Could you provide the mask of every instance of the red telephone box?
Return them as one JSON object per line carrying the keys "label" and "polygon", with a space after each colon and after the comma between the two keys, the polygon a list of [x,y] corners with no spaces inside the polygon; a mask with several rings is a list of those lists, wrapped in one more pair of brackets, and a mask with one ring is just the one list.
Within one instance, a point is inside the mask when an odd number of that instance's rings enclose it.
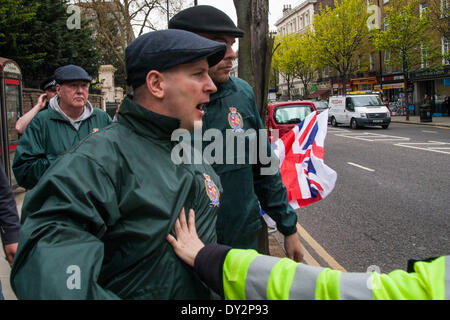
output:
{"label": "red telephone box", "polygon": [[15,128],[15,124],[17,120],[22,114],[23,107],[22,96],[22,75],[19,65],[14,61],[10,59],[0,57],[0,148],[0,154],[2,166],[5,170],[11,186],[15,187],[17,183],[12,172],[11,168],[18,142],[19,136]]}

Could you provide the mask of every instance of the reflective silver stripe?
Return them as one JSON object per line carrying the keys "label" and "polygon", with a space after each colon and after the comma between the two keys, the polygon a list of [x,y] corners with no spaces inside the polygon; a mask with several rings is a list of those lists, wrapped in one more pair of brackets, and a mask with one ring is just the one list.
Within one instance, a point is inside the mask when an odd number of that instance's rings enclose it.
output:
{"label": "reflective silver stripe", "polygon": [[290,300],[315,300],[315,295],[316,281],[320,273],[324,268],[302,264],[299,264],[296,269],[295,275],[290,288],[289,297]]}
{"label": "reflective silver stripe", "polygon": [[371,273],[350,273],[342,272],[340,276],[340,296],[341,300],[374,300],[372,289],[371,277]]}
{"label": "reflective silver stripe", "polygon": [[450,300],[450,256],[446,256],[445,259],[445,298],[446,300]]}
{"label": "reflective silver stripe", "polygon": [[251,263],[248,269],[246,279],[245,285],[245,289],[246,299],[250,300],[255,299],[267,299],[267,287],[272,268],[282,259],[278,258],[269,256],[257,256]]}

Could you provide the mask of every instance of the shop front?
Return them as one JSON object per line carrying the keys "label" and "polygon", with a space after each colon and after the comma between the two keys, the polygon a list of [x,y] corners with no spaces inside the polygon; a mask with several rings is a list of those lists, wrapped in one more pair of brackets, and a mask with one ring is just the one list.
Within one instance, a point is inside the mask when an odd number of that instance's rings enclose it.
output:
{"label": "shop front", "polygon": [[399,73],[395,73],[387,75],[382,77],[382,85],[378,84],[374,85],[374,90],[382,90],[384,99],[386,99],[390,103],[397,103],[400,98],[400,94],[404,91],[404,78],[403,74]]}
{"label": "shop front", "polygon": [[[338,80],[340,81],[334,82],[332,84],[332,95],[338,95],[343,93],[342,91],[343,88],[342,81]],[[345,92],[352,91],[352,88],[351,83],[349,80],[346,84],[346,88]]]}
{"label": "shop front", "polygon": [[377,83],[377,78],[375,77],[367,77],[365,78],[359,78],[351,79],[352,92],[353,91],[370,91],[374,90],[374,87]]}
{"label": "shop front", "polygon": [[450,66],[446,66],[442,69],[437,71],[420,71],[411,73],[411,78],[414,83],[414,100],[424,104],[425,95],[428,95],[431,103],[433,115],[435,117],[449,116],[448,112],[449,112],[448,108],[444,103],[446,97],[450,97]]}

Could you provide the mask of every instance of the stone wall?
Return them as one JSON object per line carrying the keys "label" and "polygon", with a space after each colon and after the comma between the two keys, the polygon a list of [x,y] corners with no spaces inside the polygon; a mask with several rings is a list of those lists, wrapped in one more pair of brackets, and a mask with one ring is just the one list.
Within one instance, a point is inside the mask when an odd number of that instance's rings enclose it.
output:
{"label": "stone wall", "polygon": [[[39,96],[44,92],[38,89],[27,88],[23,88],[22,92],[23,98],[23,113],[27,112],[36,104],[39,97]],[[93,106],[98,108],[102,108],[102,95],[96,94],[89,94],[89,98],[88,98],[90,102]]]}

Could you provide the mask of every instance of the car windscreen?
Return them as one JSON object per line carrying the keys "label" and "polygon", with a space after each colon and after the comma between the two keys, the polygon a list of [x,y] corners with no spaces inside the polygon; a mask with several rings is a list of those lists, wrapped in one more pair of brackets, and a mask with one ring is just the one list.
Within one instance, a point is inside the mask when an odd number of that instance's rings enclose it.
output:
{"label": "car windscreen", "polygon": [[383,106],[383,104],[380,98],[379,97],[374,95],[375,96],[364,96],[352,97],[350,98],[354,107],[376,107]]}
{"label": "car windscreen", "polygon": [[274,119],[277,124],[292,124],[299,123],[305,119],[309,114],[313,112],[312,106],[308,105],[291,105],[287,106],[280,107],[275,110]]}
{"label": "car windscreen", "polygon": [[320,110],[327,109],[328,107],[328,103],[324,101],[317,101],[313,103],[315,104],[315,105],[318,110]]}

